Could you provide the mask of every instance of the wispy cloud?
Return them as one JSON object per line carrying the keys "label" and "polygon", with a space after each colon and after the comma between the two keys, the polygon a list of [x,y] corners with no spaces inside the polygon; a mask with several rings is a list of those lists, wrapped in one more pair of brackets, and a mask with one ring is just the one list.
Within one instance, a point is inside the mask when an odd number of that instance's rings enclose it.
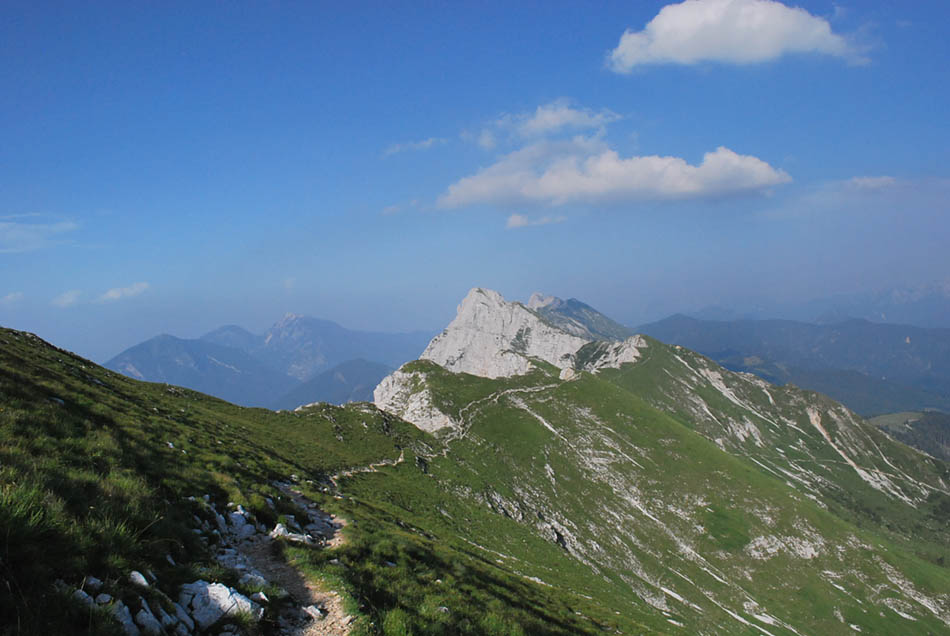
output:
{"label": "wispy cloud", "polygon": [[448,143],[449,139],[440,137],[431,137],[426,139],[418,141],[393,144],[385,149],[382,154],[386,157],[399,153],[409,151],[416,151],[425,150]]}
{"label": "wispy cloud", "polygon": [[506,223],[506,229],[514,229],[560,223],[566,220],[567,216],[555,216],[557,217],[546,216],[532,219],[525,215],[515,213],[509,216]]}
{"label": "wispy cloud", "polygon": [[63,308],[69,307],[75,305],[83,292],[80,290],[69,290],[52,299],[51,303],[55,306]]}
{"label": "wispy cloud", "polygon": [[419,208],[419,199],[414,199],[406,203],[388,205],[381,210],[381,214],[386,215],[393,215],[407,210]]}
{"label": "wispy cloud", "polygon": [[24,294],[21,292],[12,292],[0,298],[0,306],[11,306],[19,302],[24,298]]}
{"label": "wispy cloud", "polygon": [[859,190],[879,190],[893,187],[898,184],[898,180],[894,177],[890,176],[862,176],[849,179],[846,183],[848,187]]}
{"label": "wispy cloud", "polygon": [[77,223],[67,220],[55,220],[48,216],[37,214],[20,214],[22,215],[0,216],[0,253],[15,253],[28,252],[66,242],[63,236],[79,228]]}
{"label": "wispy cloud", "polygon": [[830,55],[857,64],[868,62],[859,48],[845,36],[833,32],[829,22],[802,9],[790,7],[773,0],[688,0],[680,3],[667,5],[640,31],[625,30],[617,46],[607,55],[607,65],[616,72],[628,73],[638,66],[653,64],[693,64],[705,61],[736,64],[750,64],[770,61],[788,54],[807,53]]}
{"label": "wispy cloud", "polygon": [[112,288],[99,297],[99,302],[105,302],[114,301],[139,295],[147,290],[150,285],[146,282],[138,282],[126,287]]}
{"label": "wispy cloud", "polygon": [[574,133],[594,130],[603,131],[607,125],[621,119],[621,116],[608,109],[595,110],[577,105],[569,98],[560,98],[549,103],[540,105],[533,111],[518,113],[505,113],[493,120],[476,135],[469,133],[462,137],[473,140],[484,149],[493,149],[503,140],[512,140],[520,142],[565,133]]}
{"label": "wispy cloud", "polygon": [[543,140],[507,154],[488,167],[449,186],[436,202],[440,207],[451,208],[484,203],[525,203],[559,205],[575,202],[626,202],[663,199],[697,199],[719,197],[765,190],[792,181],[787,173],[754,156],[739,154],[725,147],[706,153],[699,165],[692,165],[682,158],[669,156],[640,156],[622,157],[598,137],[576,137],[570,140]]}

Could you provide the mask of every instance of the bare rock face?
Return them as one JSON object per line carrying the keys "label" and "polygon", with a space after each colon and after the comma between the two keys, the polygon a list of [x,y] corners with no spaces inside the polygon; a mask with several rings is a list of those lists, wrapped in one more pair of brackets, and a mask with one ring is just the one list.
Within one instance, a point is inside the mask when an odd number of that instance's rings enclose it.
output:
{"label": "bare rock face", "polygon": [[425,386],[425,374],[421,372],[408,372],[397,370],[382,380],[374,391],[374,402],[378,408],[394,414],[422,429],[430,433],[454,425],[453,420],[439,410],[433,405],[429,391]]}
{"label": "bare rock face", "polygon": [[533,366],[530,358],[538,358],[563,369],[573,367],[573,354],[589,340],[566,332],[546,322],[536,313],[518,302],[508,302],[497,292],[474,287],[459,306],[457,316],[443,332],[432,340],[420,358],[433,361],[452,372],[463,372],[488,378],[507,377],[528,373]]}
{"label": "bare rock face", "polygon": [[646,339],[639,335],[635,335],[621,342],[599,342],[595,345],[591,345],[594,349],[583,363],[582,370],[594,372],[607,368],[619,368],[622,364],[635,362],[640,359],[642,350],[648,346]]}

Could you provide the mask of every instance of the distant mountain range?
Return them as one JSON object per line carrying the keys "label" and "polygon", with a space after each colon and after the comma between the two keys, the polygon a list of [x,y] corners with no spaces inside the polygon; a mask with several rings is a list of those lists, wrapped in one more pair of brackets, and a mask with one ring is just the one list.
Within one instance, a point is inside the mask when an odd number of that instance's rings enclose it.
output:
{"label": "distant mountain range", "polygon": [[878,324],[862,320],[849,320],[827,326],[783,320],[710,321],[675,315],[663,320],[639,327],[638,331],[670,344],[677,344],[699,352],[733,370],[750,372],[776,384],[791,384],[825,393],[866,416],[892,412],[929,409],[950,410],[950,329],[930,329],[900,325]]}
{"label": "distant mountain range", "polygon": [[894,287],[879,291],[837,295],[795,303],[766,303],[749,307],[727,308],[716,306],[706,307],[696,311],[687,312],[691,317],[703,320],[731,321],[736,320],[788,319],[812,323],[827,324],[837,323],[850,319],[864,319],[875,323],[919,326],[929,328],[950,328],[950,279],[925,285]]}
{"label": "distant mountain range", "polygon": [[272,408],[289,410],[318,401],[341,405],[352,402],[369,402],[373,400],[373,390],[383,378],[394,370],[390,367],[382,364],[361,359],[356,359],[344,362],[298,385],[280,398],[270,403]]}
{"label": "distant mountain range", "polygon": [[[633,329],[616,322],[578,299],[562,299],[537,293],[525,304],[515,303],[562,332],[588,340],[623,340],[638,332],[700,352],[732,370],[753,373],[775,384],[791,384],[830,395],[866,417],[902,411],[950,410],[950,329],[885,324],[853,319],[827,325],[783,320],[701,320],[680,314]],[[260,335],[235,325],[223,326],[193,341],[163,335],[131,348],[106,363],[107,367],[135,378],[185,386],[244,405],[288,409],[318,400],[337,404],[369,399],[376,382],[404,362],[417,357],[430,341],[430,334],[417,332],[399,334],[353,331],[325,319],[289,314]],[[906,306],[937,301],[940,289],[890,294],[889,298]],[[516,342],[528,343],[527,334]]]}
{"label": "distant mountain range", "polygon": [[289,313],[263,334],[254,334],[239,326],[229,325],[214,330],[198,339],[182,339],[167,335],[158,336],[124,351],[106,363],[106,367],[137,379],[188,387],[241,405],[274,408],[289,408],[318,401],[337,403],[368,399],[376,382],[392,368],[417,357],[432,336],[426,333],[391,333],[365,332],[347,329],[333,322]]}

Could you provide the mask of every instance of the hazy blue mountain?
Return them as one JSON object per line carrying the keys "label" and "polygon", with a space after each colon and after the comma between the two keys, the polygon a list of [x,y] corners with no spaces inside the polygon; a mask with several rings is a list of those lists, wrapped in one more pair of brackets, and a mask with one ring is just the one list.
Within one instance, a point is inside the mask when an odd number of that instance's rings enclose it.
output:
{"label": "hazy blue mountain", "polygon": [[273,400],[274,396],[283,394],[296,384],[296,380],[278,371],[238,349],[200,340],[187,340],[168,335],[161,335],[126,350],[106,363],[105,367],[137,379],[183,386],[245,406],[265,406]]}
{"label": "hazy blue mountain", "polygon": [[433,335],[425,332],[397,333],[366,332],[347,329],[332,321],[289,313],[259,337],[238,327],[222,327],[207,334],[201,339],[237,347],[268,365],[302,381],[343,362],[359,358],[376,362],[395,368],[407,361],[417,358]]}
{"label": "hazy blue mountain", "polygon": [[344,362],[302,383],[271,404],[274,409],[293,409],[299,406],[319,402],[341,405],[351,402],[373,401],[373,390],[381,380],[394,370],[391,367],[361,359],[356,359]]}
{"label": "hazy blue mountain", "polygon": [[252,352],[263,346],[264,336],[260,335],[254,334],[239,326],[235,325],[227,325],[218,328],[201,337],[201,340],[225,346],[237,348],[247,353]]}
{"label": "hazy blue mountain", "polygon": [[783,319],[824,324],[835,324],[851,319],[861,319],[883,324],[900,325],[911,325],[928,328],[950,328],[950,280],[925,285],[896,287],[870,292],[844,294],[798,302],[765,302],[754,305],[725,308],[718,306],[711,306],[688,312],[688,316],[702,320],[752,320]]}
{"label": "hazy blue mountain", "polygon": [[641,326],[638,330],[662,341],[687,347],[710,357],[731,369],[752,372],[772,382],[791,383],[827,394],[866,416],[902,410],[950,409],[950,329],[928,329],[903,325],[884,325],[861,320],[851,320],[830,325],[821,325],[781,320],[704,321],[677,314],[657,322]]}
{"label": "hazy blue mountain", "polygon": [[[374,384],[390,370],[420,355],[431,337],[426,333],[383,333],[349,330],[331,321],[289,314],[262,334],[254,334],[239,326],[227,324],[193,341],[163,335],[127,349],[104,365],[136,379],[180,385],[243,405],[288,408],[316,401],[339,403],[370,399]],[[362,360],[362,365],[355,363],[324,376],[319,375],[344,362]],[[287,397],[288,392],[302,382],[313,379],[314,383]],[[290,406],[288,401],[297,400],[297,395],[302,400]]]}

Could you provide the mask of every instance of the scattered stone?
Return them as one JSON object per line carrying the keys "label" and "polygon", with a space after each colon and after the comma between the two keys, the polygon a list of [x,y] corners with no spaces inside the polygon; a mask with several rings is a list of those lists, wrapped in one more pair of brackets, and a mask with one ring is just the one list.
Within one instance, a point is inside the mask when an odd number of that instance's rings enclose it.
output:
{"label": "scattered stone", "polygon": [[264,587],[268,583],[266,579],[258,574],[249,572],[242,575],[239,580],[239,585],[250,587]]}
{"label": "scattered stone", "polygon": [[94,601],[91,596],[81,589],[77,589],[73,592],[72,596],[79,601],[88,607],[95,607],[96,605]]}
{"label": "scattered stone", "polygon": [[176,566],[176,563],[173,558],[170,554],[166,554],[165,557],[166,561],[172,566]]}
{"label": "scattered stone", "polygon": [[251,614],[255,619],[260,620],[264,610],[258,605],[235,590],[220,583],[210,583],[200,580],[183,586],[179,601],[182,606],[190,607],[193,619],[201,629],[206,629],[224,616],[231,616],[247,612]]}
{"label": "scattered stone", "polygon": [[144,576],[140,572],[136,571],[132,571],[129,575],[129,582],[138,587],[149,588],[149,584]]}
{"label": "scattered stone", "polygon": [[323,609],[315,605],[309,605],[302,608],[302,611],[309,616],[314,620],[321,620],[324,618],[325,614]]}
{"label": "scattered stone", "polygon": [[179,622],[177,618],[170,615],[166,612],[159,606],[159,613],[160,621],[163,627],[167,629],[171,629],[175,627]]}
{"label": "scattered stone", "polygon": [[386,560],[383,562],[386,567],[391,568],[395,567],[398,565],[397,564],[391,561]]}
{"label": "scattered stone", "polygon": [[188,632],[193,631],[195,626],[192,619],[182,606],[180,603],[173,603],[173,605],[177,619],[187,628]]}
{"label": "scattered stone", "polygon": [[150,636],[157,636],[162,633],[162,625],[149,610],[147,606],[145,606],[135,615],[135,622],[141,627],[143,632]]}
{"label": "scattered stone", "polygon": [[256,592],[249,597],[254,601],[263,604],[268,604],[269,600],[267,596],[262,592]]}
{"label": "scattered stone", "polygon": [[112,601],[113,597],[106,593],[101,593],[95,598],[95,602],[100,605],[105,605]]}
{"label": "scattered stone", "polygon": [[441,613],[446,614],[450,613],[450,611],[448,607],[444,606],[439,606],[437,610]]}
{"label": "scattered stone", "polygon": [[133,620],[130,611],[120,600],[112,607],[112,612],[128,636],[140,636],[140,631]]}
{"label": "scattered stone", "polygon": [[99,579],[93,576],[87,576],[84,581],[83,587],[91,593],[94,594],[100,591],[103,586],[103,582]]}

